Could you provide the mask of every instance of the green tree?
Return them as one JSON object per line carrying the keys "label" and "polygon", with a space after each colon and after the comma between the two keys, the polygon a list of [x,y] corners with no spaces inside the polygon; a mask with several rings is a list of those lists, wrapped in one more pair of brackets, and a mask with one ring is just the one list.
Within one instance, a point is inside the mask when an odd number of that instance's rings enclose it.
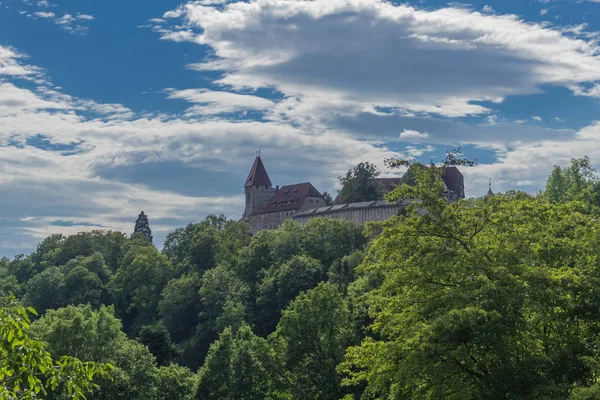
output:
{"label": "green tree", "polygon": [[153,242],[153,238],[147,215],[142,210],[135,222],[134,230],[134,234],[141,234],[151,243]]}
{"label": "green tree", "polygon": [[564,172],[560,166],[554,166],[551,175],[550,175],[546,184],[546,193],[550,201],[556,203],[562,202],[566,195],[568,188],[568,184],[567,179]]}
{"label": "green tree", "polygon": [[7,277],[0,278],[0,297],[4,297],[12,293],[17,296],[22,296],[22,285],[20,285],[16,277],[12,275],[5,276]]}
{"label": "green tree", "polygon": [[199,322],[199,316],[202,306],[199,292],[201,285],[201,280],[197,273],[193,273],[171,280],[163,291],[161,299],[159,303],[159,311],[161,318],[174,342],[182,342],[190,338],[193,334]]}
{"label": "green tree", "polygon": [[218,243],[219,243],[217,230],[213,228],[208,228],[198,231],[193,237],[190,250],[190,260],[194,266],[194,270],[199,273],[214,268],[217,262]]}
{"label": "green tree", "polygon": [[36,275],[26,283],[26,293],[24,299],[24,303],[33,307],[37,310],[42,313],[49,309],[56,309],[66,305],[65,277],[58,267],[51,267]]}
{"label": "green tree", "polygon": [[325,190],[322,194],[324,200],[326,205],[331,206],[329,205],[333,205],[334,201],[333,197],[326,191]]}
{"label": "green tree", "polygon": [[345,176],[341,176],[338,178],[342,188],[339,192],[339,199],[341,203],[349,203],[371,201],[383,199],[385,193],[385,189],[384,185],[376,180],[380,173],[376,166],[367,162],[361,162],[356,166],[348,170]]}
{"label": "green tree", "polygon": [[160,367],[158,371],[158,399],[181,400],[193,400],[195,391],[197,384],[197,376],[187,368],[179,366],[175,364],[170,364],[172,365]]}
{"label": "green tree", "polygon": [[39,338],[47,343],[49,351],[53,354],[62,354],[72,356],[86,361],[113,362],[116,354],[123,341],[128,339],[121,329],[121,322],[114,316],[114,307],[101,306],[96,312],[90,305],[72,305],[56,310],[50,310],[43,316],[32,324],[32,332]]}
{"label": "green tree", "polygon": [[341,378],[336,371],[336,366],[343,361],[346,348],[352,343],[353,334],[349,311],[346,302],[335,286],[321,282],[317,287],[298,296],[284,312],[276,330],[270,338],[274,343],[278,354],[282,357],[285,370],[285,379],[294,398],[327,399],[341,398],[345,393],[340,384]]}
{"label": "green tree", "polygon": [[[57,266],[61,266],[78,257],[89,257],[96,253],[100,253],[112,272],[116,271],[120,265],[127,247],[130,242],[123,233],[112,231],[98,231],[85,232],[79,233],[68,237],[58,244],[61,246],[52,250],[50,254],[44,253],[41,257],[46,257],[53,261],[53,265]],[[44,246],[51,248],[53,246]],[[102,278],[101,274],[98,275]]]}
{"label": "green tree", "polygon": [[594,381],[598,365],[596,326],[600,316],[596,310],[600,298],[593,288],[600,283],[600,271],[595,261],[600,256],[598,244],[600,229],[579,201],[554,206],[543,199],[519,194],[502,195],[484,200],[472,200],[449,204],[439,197],[443,191],[442,175],[445,167],[428,166],[418,173],[414,185],[402,185],[389,198],[417,198],[421,200],[409,206],[406,213],[384,224],[383,232],[378,236],[359,272],[364,276],[373,275],[380,284],[363,295],[372,320],[369,333],[360,346],[350,347],[339,370],[347,375],[346,385],[365,385],[364,398],[448,399],[512,398],[517,399],[566,399],[574,385],[587,386]]}
{"label": "green tree", "polygon": [[349,221],[323,218],[316,218],[311,220],[304,226],[302,234],[304,253],[311,257],[320,260],[325,267],[325,272],[327,272],[328,268],[334,261],[352,253],[354,251],[363,248],[366,243],[366,239],[363,233],[363,226]]}
{"label": "green tree", "polygon": [[600,192],[600,182],[595,174],[595,171],[590,160],[587,156],[579,159],[572,159],[570,163],[567,167],[563,168],[555,166],[547,181],[545,194],[550,201],[554,203],[563,203],[568,201],[579,200],[585,201],[596,209],[600,206],[600,197],[597,192]]}
{"label": "green tree", "polygon": [[50,311],[32,324],[32,332],[46,343],[51,354],[66,354],[86,361],[107,362],[115,366],[111,373],[111,379],[105,379],[100,382],[100,387],[94,395],[93,399],[104,400],[130,399],[135,400],[157,400],[165,398],[157,390],[161,386],[159,369],[157,367],[155,358],[147,347],[127,337],[121,330],[121,323],[114,313],[113,307],[102,306],[97,312],[88,305],[79,305]]}
{"label": "green tree", "polygon": [[257,332],[265,337],[274,330],[277,324],[282,310],[300,293],[315,287],[322,277],[322,267],[319,261],[305,256],[299,255],[294,257],[279,267],[275,267],[268,272],[258,289],[256,324]]}
{"label": "green tree", "polygon": [[35,275],[39,272],[36,268],[31,256],[27,257],[23,254],[19,254],[9,263],[8,270],[8,274],[16,277],[19,283],[20,284],[24,284]]}
{"label": "green tree", "polygon": [[104,286],[96,273],[91,272],[81,265],[73,269],[65,276],[64,280],[65,304],[83,304],[90,303],[95,307],[99,307],[103,299],[105,290]]}
{"label": "green tree", "polygon": [[168,331],[162,323],[154,323],[156,324],[143,326],[136,341],[148,347],[148,349],[156,358],[157,364],[160,366],[168,366],[175,355],[175,350],[172,344]]}
{"label": "green tree", "polygon": [[161,293],[170,279],[172,272],[172,267],[167,257],[160,253],[152,246],[134,246],[126,253],[121,266],[111,281],[110,286],[113,296],[117,299],[118,311],[122,319],[127,332],[137,334],[143,325],[152,324],[158,315],[158,307],[161,297]]}
{"label": "green tree", "polygon": [[176,271],[183,271],[188,269],[187,263],[189,258],[192,241],[197,229],[197,224],[189,224],[184,228],[178,228],[168,234],[165,240],[162,251],[170,260]]}
{"label": "green tree", "polygon": [[328,273],[328,282],[337,286],[341,293],[346,294],[349,286],[355,279],[355,270],[362,262],[364,258],[364,252],[360,250],[357,250],[352,253],[336,260],[332,265]]}
{"label": "green tree", "polygon": [[211,345],[210,350],[203,366],[199,372],[199,380],[196,399],[223,399],[227,400],[240,399],[258,400],[267,399],[286,398],[277,389],[278,379],[274,374],[273,357],[271,350],[266,340],[254,335],[248,326],[243,326],[235,333],[230,327],[224,330],[217,341]]}
{"label": "green tree", "polygon": [[63,355],[53,359],[43,343],[33,338],[30,334],[30,321],[29,314],[36,314],[35,310],[31,307],[27,309],[19,305],[13,295],[3,299],[0,308],[0,397],[7,400],[16,399],[35,399],[61,388],[68,398],[79,399],[85,399],[85,394],[99,387],[92,381],[96,377],[108,377],[109,372],[113,367],[109,364],[101,364],[90,362],[83,362],[76,358]]}

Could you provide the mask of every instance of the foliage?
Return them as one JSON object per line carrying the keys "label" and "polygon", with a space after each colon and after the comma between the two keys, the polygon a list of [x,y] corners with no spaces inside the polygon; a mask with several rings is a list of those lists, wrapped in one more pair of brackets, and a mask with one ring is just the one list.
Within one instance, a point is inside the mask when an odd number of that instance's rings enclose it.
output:
{"label": "foliage", "polygon": [[[483,199],[469,199],[450,204],[443,196],[445,188],[442,178],[448,167],[474,165],[455,150],[438,166],[403,160],[387,160],[390,167],[409,167],[399,187],[387,195],[388,200],[412,199],[401,215],[384,222],[361,226],[345,221],[315,218],[303,226],[289,219],[279,229],[248,235],[247,224],[215,215],[170,233],[161,253],[143,236],[97,231],[70,236],[54,235],[43,241],[32,254],[0,260],[0,292],[15,292],[25,305],[35,305],[43,314],[28,328],[20,328],[32,345],[7,346],[7,335],[0,335],[11,355],[23,351],[28,360],[74,360],[100,367],[104,362],[115,366],[94,382],[101,387],[81,386],[81,392],[96,400],[221,399],[372,399],[593,399],[599,397],[600,345],[600,185],[588,158],[575,160],[566,168],[555,167],[545,191],[532,195],[515,190]],[[55,368],[42,373],[30,362],[17,364],[36,375],[45,389]],[[60,399],[68,398],[67,376],[63,381],[43,398]],[[26,372],[18,396],[29,387]],[[0,308],[2,314],[17,306],[13,297],[12,306]],[[17,324],[29,322],[17,311]]]}
{"label": "foliage", "polygon": [[584,213],[584,203],[550,205],[541,197],[537,198],[516,194],[449,204],[438,199],[441,188],[439,169],[427,167],[417,174],[415,186],[398,188],[392,196],[419,194],[420,203],[408,208],[408,213],[385,224],[383,232],[375,241],[360,271],[367,276],[383,277],[381,284],[363,295],[371,318],[370,333],[359,346],[350,347],[340,370],[346,374],[345,385],[366,385],[363,397],[425,399],[467,399],[492,398],[545,399],[567,398],[572,386],[593,384],[598,369],[597,338],[595,333],[598,325],[597,302],[600,298],[595,289],[600,282],[597,222]]}
{"label": "foliage", "polygon": [[157,324],[143,326],[138,336],[137,341],[148,347],[148,349],[156,358],[157,364],[160,366],[166,366],[169,364],[175,353],[168,331],[162,323],[155,323]]}
{"label": "foliage", "polygon": [[153,240],[152,233],[149,223],[147,215],[142,210],[135,222],[134,230],[134,234],[140,234],[144,236],[151,244]]}
{"label": "foliage", "polygon": [[58,267],[50,267],[30,279],[26,285],[26,294],[24,298],[24,303],[33,307],[43,313],[49,309],[55,309],[66,305],[66,299],[64,279],[64,275]]}
{"label": "foliage", "polygon": [[274,376],[273,355],[266,340],[254,335],[249,327],[246,325],[241,327],[235,333],[230,327],[224,330],[217,341],[211,345],[208,355],[203,366],[199,372],[199,380],[196,398],[203,399],[254,399],[258,400],[284,398],[282,393],[278,392],[278,379]]}
{"label": "foliage", "polygon": [[[103,306],[98,310],[93,310],[90,305],[70,306],[54,311],[50,311],[32,324],[32,332],[46,343],[51,354],[66,354],[83,360],[107,362],[114,366],[109,379],[102,380],[93,398],[102,400],[123,399],[188,399],[192,395],[195,378],[191,371],[173,364],[167,367],[157,367],[155,358],[146,346],[128,338],[121,330],[121,322],[115,317],[113,308]],[[146,339],[152,336],[143,328],[140,336]],[[160,332],[160,328],[149,329],[150,333]],[[173,382],[177,377],[181,378],[182,382]],[[180,386],[189,383],[187,387]]]}
{"label": "foliage", "polygon": [[338,178],[342,188],[339,192],[339,199],[342,204],[349,203],[371,201],[383,199],[385,193],[385,189],[384,185],[376,180],[380,173],[376,166],[368,162],[362,162],[348,171],[345,176],[341,176]]}
{"label": "foliage", "polygon": [[334,201],[333,197],[326,191],[325,190],[322,194],[322,196],[327,206],[333,205]]}
{"label": "foliage", "polygon": [[353,336],[349,311],[344,299],[335,286],[321,282],[317,287],[297,297],[284,312],[275,332],[271,338],[275,342],[277,353],[283,360],[286,381],[294,398],[326,399],[339,398],[344,394],[340,386],[340,381],[335,368],[343,360],[345,350],[351,343]]}
{"label": "foliage", "polygon": [[555,166],[547,181],[545,194],[550,202],[557,203],[565,203],[571,201],[579,200],[588,205],[590,211],[596,214],[600,213],[600,179],[595,175],[595,171],[588,156],[578,159],[572,159],[570,165],[564,168]]}
{"label": "foliage", "polygon": [[125,255],[121,266],[110,283],[110,288],[117,302],[119,312],[125,324],[126,330],[137,333],[143,325],[151,324],[158,313],[158,307],[161,297],[161,293],[167,284],[172,272],[172,267],[167,257],[160,253],[152,246],[135,246],[129,249]]}
{"label": "foliage", "polygon": [[201,302],[199,292],[201,285],[201,280],[197,273],[192,273],[170,281],[162,293],[162,297],[159,303],[159,311],[161,318],[167,329],[172,339],[176,342],[181,342],[187,340],[192,336],[199,321],[199,315],[201,311]]}
{"label": "foliage", "polygon": [[90,362],[83,362],[76,358],[64,355],[53,360],[45,345],[31,336],[29,331],[30,325],[30,319],[29,314],[37,314],[34,309],[30,307],[26,309],[18,304],[14,296],[10,295],[2,300],[2,306],[0,310],[0,398],[5,399],[34,399],[60,388],[64,390],[69,398],[78,399],[85,399],[85,394],[99,387],[93,382],[95,377],[107,377],[112,368],[111,364],[101,364]]}
{"label": "foliage", "polygon": [[194,394],[197,384],[197,378],[195,374],[187,368],[179,366],[175,364],[170,364],[172,365],[160,367],[158,370],[158,382],[159,380],[157,391],[158,395],[158,399],[181,400],[194,400]]}

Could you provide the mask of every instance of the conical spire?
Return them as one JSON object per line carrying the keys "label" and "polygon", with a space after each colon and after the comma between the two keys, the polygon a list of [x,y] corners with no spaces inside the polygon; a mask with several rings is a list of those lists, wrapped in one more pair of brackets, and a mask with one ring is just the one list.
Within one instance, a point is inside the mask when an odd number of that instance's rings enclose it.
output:
{"label": "conical spire", "polygon": [[244,186],[246,187],[254,185],[265,186],[272,186],[272,184],[260,156],[260,153],[257,153],[257,156],[251,169]]}
{"label": "conical spire", "polygon": [[489,189],[487,193],[487,196],[494,196],[494,194],[492,190],[492,181],[490,177],[489,182]]}

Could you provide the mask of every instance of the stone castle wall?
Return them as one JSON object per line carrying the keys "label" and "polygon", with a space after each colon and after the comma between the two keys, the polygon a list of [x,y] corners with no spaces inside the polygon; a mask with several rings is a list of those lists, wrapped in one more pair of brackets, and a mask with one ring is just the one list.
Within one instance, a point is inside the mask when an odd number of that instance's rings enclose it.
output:
{"label": "stone castle wall", "polygon": [[287,219],[292,218],[297,214],[310,210],[316,205],[324,205],[325,201],[321,198],[308,197],[300,210],[295,210],[281,211],[270,213],[266,213],[250,215],[248,219],[250,233],[254,234],[259,231],[265,229],[278,229],[281,224]]}
{"label": "stone castle wall", "polygon": [[398,214],[405,206],[407,202],[390,203],[383,201],[370,201],[372,202],[353,203],[323,207],[295,214],[291,218],[297,221],[302,225],[314,218],[321,217],[325,218],[340,219],[361,224],[371,221],[384,221]]}
{"label": "stone castle wall", "polygon": [[244,214],[244,217],[248,216],[255,213],[259,212],[265,208],[268,203],[269,199],[276,193],[277,189],[272,187],[261,185],[253,185],[245,188],[246,206]]}

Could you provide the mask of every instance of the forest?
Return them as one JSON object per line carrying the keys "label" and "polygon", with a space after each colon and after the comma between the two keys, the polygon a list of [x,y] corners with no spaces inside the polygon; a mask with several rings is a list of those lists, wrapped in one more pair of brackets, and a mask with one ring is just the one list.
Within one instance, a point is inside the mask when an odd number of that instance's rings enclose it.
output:
{"label": "forest", "polygon": [[518,190],[449,204],[442,196],[444,164],[413,169],[411,180],[385,195],[387,200],[414,199],[396,218],[363,226],[340,220],[314,219],[303,227],[289,219],[280,229],[248,235],[246,224],[215,215],[170,232],[160,252],[151,242],[149,232],[129,236],[113,231],[94,231],[71,236],[53,235],[42,241],[33,253],[0,260],[0,397],[8,399],[286,399],[600,399],[600,181],[587,157],[551,171],[545,190],[532,195]]}

